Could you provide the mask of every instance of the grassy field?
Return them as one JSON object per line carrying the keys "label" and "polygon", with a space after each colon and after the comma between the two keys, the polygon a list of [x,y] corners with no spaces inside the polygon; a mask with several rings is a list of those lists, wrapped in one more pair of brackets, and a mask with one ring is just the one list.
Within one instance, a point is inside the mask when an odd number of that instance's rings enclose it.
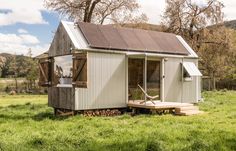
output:
{"label": "grassy field", "polygon": [[[14,78],[0,78],[0,94],[1,94],[6,90],[6,86],[7,87],[15,88],[15,82]],[[19,88],[24,87],[23,83],[25,82],[25,78],[17,78],[18,82],[18,86]]]}
{"label": "grassy field", "polygon": [[0,96],[0,150],[24,150],[28,151],[33,150],[61,150],[65,151],[82,150],[106,150],[110,151],[117,150],[126,150],[131,151],[144,150],[148,151],[163,150],[180,150],[193,151],[198,150],[213,151],[217,150],[236,151],[236,92],[230,91],[228,92],[206,92],[202,95],[205,97],[205,102],[200,104],[200,109],[207,113],[200,115],[184,117],[169,115],[139,115],[133,117],[127,114],[115,117],[85,117],[78,115],[74,117],[64,118],[57,118],[53,116],[53,110],[46,105],[47,101],[47,96],[32,96],[28,95],[10,96]]}

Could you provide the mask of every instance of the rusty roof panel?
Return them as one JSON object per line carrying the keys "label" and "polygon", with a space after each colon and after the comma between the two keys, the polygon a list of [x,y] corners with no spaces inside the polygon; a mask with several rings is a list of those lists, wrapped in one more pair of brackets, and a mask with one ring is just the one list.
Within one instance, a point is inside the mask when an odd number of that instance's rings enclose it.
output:
{"label": "rusty roof panel", "polygon": [[122,38],[126,43],[128,47],[126,48],[129,50],[145,50],[145,47],[138,38],[135,34],[134,31],[134,29],[123,28],[119,28],[117,29],[119,34],[120,34]]}
{"label": "rusty roof panel", "polygon": [[136,29],[126,28],[118,28],[110,26],[95,25],[95,24],[84,23],[80,22],[78,26],[86,39],[87,39],[88,42],[90,47],[95,48],[122,50],[136,51],[147,52],[161,53],[176,54],[188,55],[189,54],[187,49],[183,46],[176,36],[176,35],[168,33],[152,31]]}
{"label": "rusty roof panel", "polygon": [[100,30],[105,38],[106,38],[107,41],[110,49],[120,49],[125,50],[129,47],[128,46],[121,36],[120,35],[117,28],[113,28],[112,26],[99,26]]}
{"label": "rusty roof panel", "polygon": [[150,36],[151,36],[153,40],[157,43],[160,49],[160,51],[168,53],[179,54],[186,54],[187,56],[188,52],[184,46],[180,43],[176,36],[176,35],[170,33],[158,32],[152,31],[148,31]]}
{"label": "rusty roof panel", "polygon": [[137,37],[144,46],[145,50],[148,51],[156,51],[160,52],[160,50],[161,50],[159,45],[154,41],[147,30],[139,30],[135,29],[134,32]]}
{"label": "rusty roof panel", "polygon": [[109,45],[107,41],[101,32],[98,25],[92,24],[91,24],[80,22],[78,25],[80,29],[87,41],[90,47],[105,48],[109,47]]}

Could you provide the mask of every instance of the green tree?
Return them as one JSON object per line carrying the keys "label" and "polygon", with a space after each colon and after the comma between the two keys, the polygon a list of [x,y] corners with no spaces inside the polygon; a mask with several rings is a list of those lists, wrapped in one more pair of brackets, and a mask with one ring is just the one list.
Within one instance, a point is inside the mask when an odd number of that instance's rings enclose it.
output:
{"label": "green tree", "polygon": [[0,78],[2,76],[2,72],[3,68],[4,67],[6,62],[6,58],[2,56],[0,56]]}
{"label": "green tree", "polygon": [[35,88],[35,82],[38,78],[39,77],[38,66],[37,60],[34,60],[32,57],[32,52],[30,48],[29,50],[25,61],[28,65],[27,69],[26,80],[27,80],[29,85],[28,88],[30,89]]}
{"label": "green tree", "polygon": [[17,57],[15,53],[12,57],[12,59],[9,66],[9,72],[13,74],[12,75],[15,81],[15,88],[16,94],[18,91],[18,83],[17,79],[18,75],[18,70],[19,72],[17,65],[16,57]]}

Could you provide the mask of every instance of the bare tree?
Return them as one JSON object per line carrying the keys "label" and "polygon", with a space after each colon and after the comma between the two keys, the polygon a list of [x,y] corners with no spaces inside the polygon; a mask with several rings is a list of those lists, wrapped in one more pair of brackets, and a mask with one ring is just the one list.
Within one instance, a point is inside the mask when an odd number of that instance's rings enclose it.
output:
{"label": "bare tree", "polygon": [[137,25],[135,28],[139,28],[138,25],[139,24],[142,24],[147,23],[148,19],[146,15],[142,13],[143,14],[133,16],[133,14],[129,14],[129,15],[122,14],[122,12],[118,12],[117,14],[113,14],[111,19],[113,23],[117,24],[117,25],[119,24],[121,26],[127,26],[125,25],[130,24]]}
{"label": "bare tree", "polygon": [[222,23],[223,19],[223,14],[222,9],[224,6],[220,1],[216,0],[209,0],[205,2],[207,3],[197,3],[197,1],[189,0],[166,0],[167,5],[163,16],[162,17],[162,23],[164,27],[165,25],[165,31],[172,32],[181,35],[185,38],[191,42],[194,42],[194,38],[197,38],[194,33],[198,30],[202,29],[209,25],[214,24]]}
{"label": "bare tree", "polygon": [[221,27],[214,27],[203,29],[198,33],[202,36],[199,40],[200,45],[198,51],[198,52],[200,59],[200,65],[202,69],[204,75],[208,75],[210,77],[211,81],[209,84],[209,89],[216,89],[216,82],[219,80],[223,79],[229,75],[233,73],[232,69],[235,69],[233,62],[233,58],[234,58],[236,54],[234,49],[233,48],[233,31],[230,29],[225,28],[224,26],[219,26]]}
{"label": "bare tree", "polygon": [[175,33],[180,35],[186,39],[189,43],[197,52],[200,58],[200,65],[203,70],[204,74],[210,77],[212,82],[211,89],[216,89],[216,81],[221,79],[225,77],[230,70],[232,64],[233,56],[235,56],[235,51],[233,51],[232,38],[232,30],[228,29],[223,26],[223,16],[222,8],[224,7],[223,3],[218,0],[208,0],[204,2],[189,0],[166,0],[167,5],[163,16],[162,17],[162,24],[164,31]]}
{"label": "bare tree", "polygon": [[45,0],[45,4],[48,8],[58,12],[62,15],[64,15],[71,19],[75,21],[92,22],[94,23],[103,24],[106,20],[117,21],[116,16],[121,14],[122,11],[122,16],[119,17],[123,17],[128,16],[134,18],[135,18],[134,13],[134,12],[138,10],[140,6],[138,4],[135,0]]}

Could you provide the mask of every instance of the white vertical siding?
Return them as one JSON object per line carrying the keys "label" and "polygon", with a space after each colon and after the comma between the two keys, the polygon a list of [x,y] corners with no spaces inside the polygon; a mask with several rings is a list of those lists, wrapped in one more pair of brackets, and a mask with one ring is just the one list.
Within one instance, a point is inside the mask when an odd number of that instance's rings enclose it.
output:
{"label": "white vertical siding", "polygon": [[201,92],[202,88],[201,90],[201,85],[202,81],[201,83],[202,78],[200,77],[199,76],[197,81],[198,85],[198,94],[197,98],[198,96],[197,101],[200,101],[202,98]]}
{"label": "white vertical siding", "polygon": [[[200,101],[201,95],[201,90],[199,90],[200,86],[200,78],[202,78],[198,76],[194,76],[193,78],[192,76],[192,81],[190,82],[183,82],[183,102],[196,103],[197,103],[199,99]],[[191,62],[195,63],[196,66],[198,66],[198,60],[196,59],[185,59],[183,60],[187,62]]]}
{"label": "white vertical siding", "polygon": [[[183,102],[192,103],[197,103],[198,101],[198,93],[199,95],[198,91],[199,91],[198,87],[199,83],[198,80],[199,82],[199,77],[195,76],[196,77],[192,77],[192,81],[190,82],[183,82]],[[191,62],[195,63],[197,66],[197,61],[198,63],[197,59],[184,59],[184,61]]]}
{"label": "white vertical siding", "polygon": [[164,66],[164,73],[165,77],[164,82],[165,80],[164,87],[164,98],[165,102],[181,102],[182,92],[181,72],[181,65],[182,59],[180,58],[169,58],[165,61]]}
{"label": "white vertical siding", "polygon": [[80,88],[76,88],[75,95],[75,109],[78,110],[94,109],[109,108],[117,108],[126,107],[126,56],[121,54],[96,53],[90,52],[88,54],[88,89]]}
{"label": "white vertical siding", "polygon": [[166,102],[180,102],[197,103],[198,101],[201,97],[200,84],[200,77],[193,77],[193,80],[190,82],[184,82],[184,80],[182,84],[182,64],[181,66],[182,61],[186,61],[195,63],[197,65],[198,60],[196,59],[190,59],[172,58],[168,58],[164,65],[165,67],[165,73],[164,98]]}
{"label": "white vertical siding", "polygon": [[188,103],[197,103],[197,89],[198,91],[197,82],[197,77],[192,77],[192,81],[188,82],[183,82],[183,102]]}

